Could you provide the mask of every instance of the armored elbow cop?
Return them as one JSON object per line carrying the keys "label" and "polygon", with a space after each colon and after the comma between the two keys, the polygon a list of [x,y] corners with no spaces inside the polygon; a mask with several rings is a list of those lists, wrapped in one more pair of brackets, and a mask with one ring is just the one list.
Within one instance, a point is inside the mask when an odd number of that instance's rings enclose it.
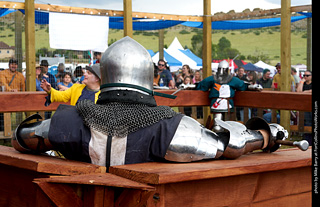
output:
{"label": "armored elbow cop", "polygon": [[[288,137],[288,133],[284,128],[277,124],[269,124],[261,118],[256,117],[249,120],[246,125],[233,121],[224,121],[216,119],[217,124],[227,131],[223,132],[215,133],[203,127],[195,120],[189,117],[184,116],[181,121],[170,144],[165,157],[166,160],[178,162],[187,162],[205,159],[216,159],[222,156],[226,158],[233,159],[240,157],[242,155],[255,150],[262,149],[265,151],[272,152],[277,150],[280,146],[275,140],[283,140]],[[264,137],[260,130],[265,130],[268,137]],[[267,139],[269,143],[265,143]]]}

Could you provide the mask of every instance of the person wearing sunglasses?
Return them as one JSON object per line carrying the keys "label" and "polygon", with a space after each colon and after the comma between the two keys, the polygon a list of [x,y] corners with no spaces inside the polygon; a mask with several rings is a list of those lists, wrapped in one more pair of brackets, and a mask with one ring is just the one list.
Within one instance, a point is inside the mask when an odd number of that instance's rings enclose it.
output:
{"label": "person wearing sunglasses", "polygon": [[[297,92],[312,93],[312,72],[308,70],[304,73],[303,77],[299,83],[297,88]],[[301,112],[299,113],[304,113],[304,126],[312,126],[312,112]],[[312,134],[310,133],[305,133],[304,132],[303,139],[308,141],[309,145],[312,146]]]}
{"label": "person wearing sunglasses", "polygon": [[299,83],[297,88],[297,92],[301,92],[312,93],[312,72],[308,70],[304,73],[303,77]]}
{"label": "person wearing sunglasses", "polygon": [[[158,69],[160,77],[159,82],[159,86],[163,86],[170,87],[168,88],[173,89],[175,87],[174,84],[172,76],[169,70],[166,69],[166,64],[164,60],[163,59],[159,59],[158,64]],[[163,81],[163,85],[161,83],[160,85],[160,81],[162,83]]]}

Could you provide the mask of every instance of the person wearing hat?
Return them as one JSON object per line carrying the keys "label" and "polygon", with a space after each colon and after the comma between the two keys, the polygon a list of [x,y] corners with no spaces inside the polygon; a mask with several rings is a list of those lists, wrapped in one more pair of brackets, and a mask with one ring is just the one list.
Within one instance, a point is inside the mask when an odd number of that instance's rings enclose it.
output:
{"label": "person wearing hat", "polygon": [[70,102],[70,105],[76,105],[77,102],[86,99],[92,100],[95,103],[97,100],[100,93],[100,83],[101,77],[100,68],[100,64],[96,64],[92,66],[86,66],[86,69],[84,75],[84,79],[81,84],[74,84],[68,89],[64,91],[60,91],[56,90],[44,79],[41,83],[41,88],[49,94],[50,99],[48,105],[52,102]]}
{"label": "person wearing hat", "polygon": [[42,78],[43,78],[43,74],[45,72],[43,72],[44,70],[42,66],[39,66],[41,65],[37,63],[36,66],[36,91],[42,91],[44,90],[40,87]]}
{"label": "person wearing hat", "polygon": [[263,76],[259,79],[257,81],[258,84],[262,85],[263,88],[271,88],[272,83],[272,79],[270,77],[270,73],[271,73],[269,69],[264,69],[263,72]]}
{"label": "person wearing hat", "polygon": [[55,76],[53,75],[49,72],[48,71],[49,64],[47,60],[41,60],[40,66],[43,67],[44,74],[43,75],[43,79],[44,79],[51,84],[51,88],[52,86],[55,90],[57,87],[57,82]]}
{"label": "person wearing hat", "polygon": [[[277,73],[273,78],[271,89],[272,88],[276,90],[280,90],[281,84],[281,64],[279,63],[277,63],[275,67],[276,67],[277,71]],[[290,88],[292,89],[296,87],[294,87],[295,85],[295,81],[292,75],[290,75],[291,81],[291,86],[294,86],[292,87]]]}
{"label": "person wearing hat", "polygon": [[4,70],[0,72],[0,84],[4,90],[5,91],[12,92],[25,91],[25,79],[23,75],[19,72],[17,71],[18,65],[18,61],[15,59],[10,59],[9,62],[9,68],[8,70]]}

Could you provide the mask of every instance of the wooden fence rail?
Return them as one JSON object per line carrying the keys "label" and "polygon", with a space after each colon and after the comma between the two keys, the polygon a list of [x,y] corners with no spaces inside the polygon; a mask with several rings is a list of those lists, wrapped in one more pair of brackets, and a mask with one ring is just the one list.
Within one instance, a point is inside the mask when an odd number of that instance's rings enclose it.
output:
{"label": "wooden fence rail", "polygon": [[[305,112],[312,111],[312,94],[293,92],[271,91],[263,91],[259,92],[249,91],[237,91],[234,100],[235,106],[252,108],[284,110],[292,110]],[[2,92],[0,95],[0,112],[5,114],[5,118],[10,118],[7,113],[16,112],[32,112],[55,111],[61,103],[53,103],[47,107],[44,105],[47,94],[44,92],[22,92],[18,93],[10,92]],[[208,96],[208,92],[197,91],[193,90],[185,90],[177,93],[177,99],[171,99],[155,96],[156,101],[158,105],[166,105],[172,107],[208,106],[210,103]],[[311,127],[303,127],[303,115],[302,120],[300,120],[299,125],[292,125],[290,130],[298,132],[311,132]],[[6,123],[11,121],[5,121],[5,128],[7,125],[7,127],[4,133],[4,137],[11,137],[11,123]],[[172,94],[175,90],[157,90],[160,92],[168,94]]]}
{"label": "wooden fence rail", "polygon": [[[312,111],[312,94],[293,92],[271,91],[263,91],[259,92],[249,91],[237,91],[234,100],[234,105],[240,107],[263,108],[285,110]],[[49,107],[44,106],[46,93],[44,92],[22,92],[18,93],[10,92],[2,92],[0,95],[0,112],[16,112],[39,111],[54,111],[60,103],[52,103]],[[155,96],[158,105],[166,105],[171,107],[178,106],[207,106],[211,103],[208,97],[208,92],[197,91],[193,90],[185,90],[177,93],[177,99],[171,99]],[[156,91],[168,94],[172,93],[176,90],[156,90]]]}

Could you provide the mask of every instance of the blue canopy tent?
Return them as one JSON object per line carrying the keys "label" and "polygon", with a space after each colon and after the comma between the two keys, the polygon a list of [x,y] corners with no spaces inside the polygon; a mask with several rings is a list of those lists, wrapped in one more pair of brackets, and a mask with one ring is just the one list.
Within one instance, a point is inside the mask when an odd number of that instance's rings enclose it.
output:
{"label": "blue canopy tent", "polygon": [[[276,26],[280,25],[281,21],[281,18],[268,18],[264,19],[239,20],[216,21],[212,22],[212,29],[221,30],[225,30],[246,29]],[[156,21],[153,19],[150,21],[144,18],[143,21],[138,21],[143,19],[142,18],[133,18],[133,30],[157,30],[171,27],[180,24],[190,27],[203,28],[203,22],[182,21],[168,20],[160,20]],[[35,22],[38,24],[49,24],[49,12],[41,11],[35,11]],[[109,28],[114,29],[123,29],[123,17],[109,17]],[[307,13],[299,12],[300,16],[291,16],[291,22],[299,21],[305,18],[311,18],[313,13]],[[17,10],[11,10],[0,8],[0,17],[1,17]],[[20,9],[21,12],[24,13],[24,10]]]}
{"label": "blue canopy tent", "polygon": [[247,71],[252,71],[263,72],[264,69],[254,65],[255,64],[249,63],[248,64],[241,66]]}
{"label": "blue canopy tent", "polygon": [[149,53],[152,58],[155,54],[156,53],[152,52],[154,51],[150,49],[146,51],[150,52]]}
{"label": "blue canopy tent", "polygon": [[197,66],[202,66],[202,59],[197,56],[190,51],[190,49],[187,49],[183,50],[179,49],[179,51],[180,51],[187,56],[196,62]]}
{"label": "blue canopy tent", "polygon": [[[182,63],[180,61],[173,57],[167,52],[166,53],[166,49],[164,49],[164,59],[168,64],[170,67],[174,66],[172,67],[176,66],[181,67],[182,65]],[[156,54],[152,56],[152,58],[153,62],[157,63],[159,59],[159,52],[156,53]]]}

